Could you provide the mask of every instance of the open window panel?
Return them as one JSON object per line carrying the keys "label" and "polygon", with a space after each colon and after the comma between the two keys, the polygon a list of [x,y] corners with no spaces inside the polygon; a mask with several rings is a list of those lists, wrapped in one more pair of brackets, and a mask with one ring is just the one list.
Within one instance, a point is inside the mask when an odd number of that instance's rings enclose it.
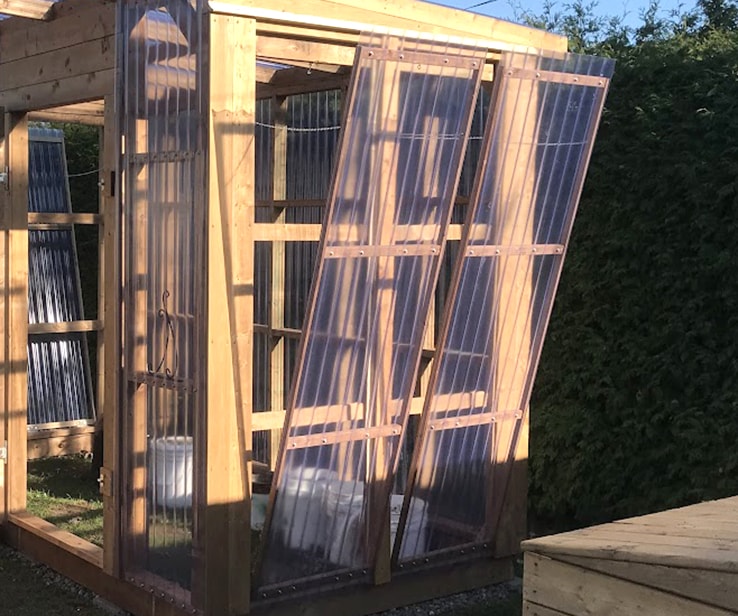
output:
{"label": "open window panel", "polygon": [[452,282],[409,475],[409,481],[393,555],[400,567],[426,561],[435,554],[492,547],[506,498],[506,490],[524,424],[534,376],[613,64],[611,60],[573,55],[505,53],[499,63],[493,99],[465,229]]}
{"label": "open window panel", "polygon": [[357,48],[333,182],[331,186],[315,278],[296,368],[295,382],[287,408],[286,430],[277,466],[265,528],[258,593],[261,598],[277,597],[287,585],[293,590],[320,577],[366,578],[378,558],[389,560],[389,498],[415,384],[426,321],[434,291],[487,50],[440,40],[367,35]]}

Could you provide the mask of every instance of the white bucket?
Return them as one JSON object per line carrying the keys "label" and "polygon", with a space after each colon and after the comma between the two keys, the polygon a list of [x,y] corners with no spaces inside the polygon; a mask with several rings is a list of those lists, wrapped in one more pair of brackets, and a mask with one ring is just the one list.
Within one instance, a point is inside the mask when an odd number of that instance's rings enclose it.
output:
{"label": "white bucket", "polygon": [[[427,548],[426,514],[427,503],[422,499],[411,497],[406,525],[402,540],[399,556],[401,560],[408,559],[425,553]],[[392,494],[391,499],[390,515],[391,531],[391,544],[394,545],[404,499],[404,495],[398,495]]]}
{"label": "white bucket", "polygon": [[333,563],[346,566],[356,566],[358,561],[362,547],[362,531],[360,527],[364,490],[364,484],[351,481],[342,481],[333,479],[327,486],[325,504],[328,522],[328,532],[327,557]]}
{"label": "white bucket", "polygon": [[325,528],[324,499],[326,482],[329,472],[324,469],[307,467],[292,469],[285,472],[284,485],[281,504],[277,522],[286,537],[286,542],[289,547],[303,550],[322,549],[325,542]]}
{"label": "white bucket", "polygon": [[171,436],[154,439],[150,444],[149,469],[149,485],[152,486],[156,505],[169,507],[188,508],[192,507],[193,453],[193,442],[192,437],[184,436]]}

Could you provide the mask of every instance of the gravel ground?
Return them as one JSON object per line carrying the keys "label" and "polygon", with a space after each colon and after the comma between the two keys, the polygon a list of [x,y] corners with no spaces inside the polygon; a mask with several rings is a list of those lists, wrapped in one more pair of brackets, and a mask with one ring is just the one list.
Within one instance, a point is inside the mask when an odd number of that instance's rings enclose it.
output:
{"label": "gravel ground", "polygon": [[[63,576],[0,543],[0,573],[4,570],[15,569],[22,570],[24,590],[42,601],[41,594],[46,593],[56,602],[68,603],[71,609],[62,613],[78,613],[93,616],[104,616],[108,615],[125,616],[125,613],[97,597],[91,592]],[[475,590],[383,612],[377,616],[444,616],[458,615],[511,616],[519,613],[521,582],[517,577],[510,582],[498,584]],[[10,614],[0,602],[0,615]],[[27,588],[28,584],[33,584],[38,587],[34,589]],[[48,616],[40,613],[39,616]]]}
{"label": "gravel ground", "polygon": [[[383,612],[375,616],[448,616],[460,614],[477,614],[489,616],[519,614],[521,610],[510,607],[521,603],[520,595],[522,586],[521,578],[517,578],[507,583],[497,584],[471,591],[448,596]],[[496,604],[502,606],[499,612],[495,609]]]}

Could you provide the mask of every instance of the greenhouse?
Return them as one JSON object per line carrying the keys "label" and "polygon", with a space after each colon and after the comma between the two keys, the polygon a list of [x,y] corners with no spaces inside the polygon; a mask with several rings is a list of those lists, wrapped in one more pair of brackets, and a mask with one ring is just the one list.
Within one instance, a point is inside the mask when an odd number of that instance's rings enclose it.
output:
{"label": "greenhouse", "polygon": [[[484,16],[414,1],[311,0],[304,2],[172,0],[8,0],[0,6],[0,107],[3,113],[0,261],[1,350],[0,451],[0,537],[134,614],[289,614],[295,611],[364,614],[509,579],[525,533],[528,404],[541,349],[612,70],[611,60],[566,53],[565,38]],[[102,539],[94,543],[34,512],[28,497],[29,458],[72,455],[92,448],[97,436]],[[91,213],[70,203],[63,134],[54,123],[99,127],[99,197]],[[96,230],[97,307],[82,306],[74,232],[82,227]]]}

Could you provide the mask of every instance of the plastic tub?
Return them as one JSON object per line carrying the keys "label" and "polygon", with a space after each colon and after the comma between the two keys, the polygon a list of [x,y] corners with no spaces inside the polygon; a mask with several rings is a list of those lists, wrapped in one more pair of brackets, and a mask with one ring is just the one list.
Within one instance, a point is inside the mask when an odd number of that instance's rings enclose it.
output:
{"label": "plastic tub", "polygon": [[150,444],[149,469],[149,485],[153,488],[154,504],[160,506],[179,508],[190,508],[192,504],[193,460],[193,441],[191,436],[171,436],[154,439]]}

